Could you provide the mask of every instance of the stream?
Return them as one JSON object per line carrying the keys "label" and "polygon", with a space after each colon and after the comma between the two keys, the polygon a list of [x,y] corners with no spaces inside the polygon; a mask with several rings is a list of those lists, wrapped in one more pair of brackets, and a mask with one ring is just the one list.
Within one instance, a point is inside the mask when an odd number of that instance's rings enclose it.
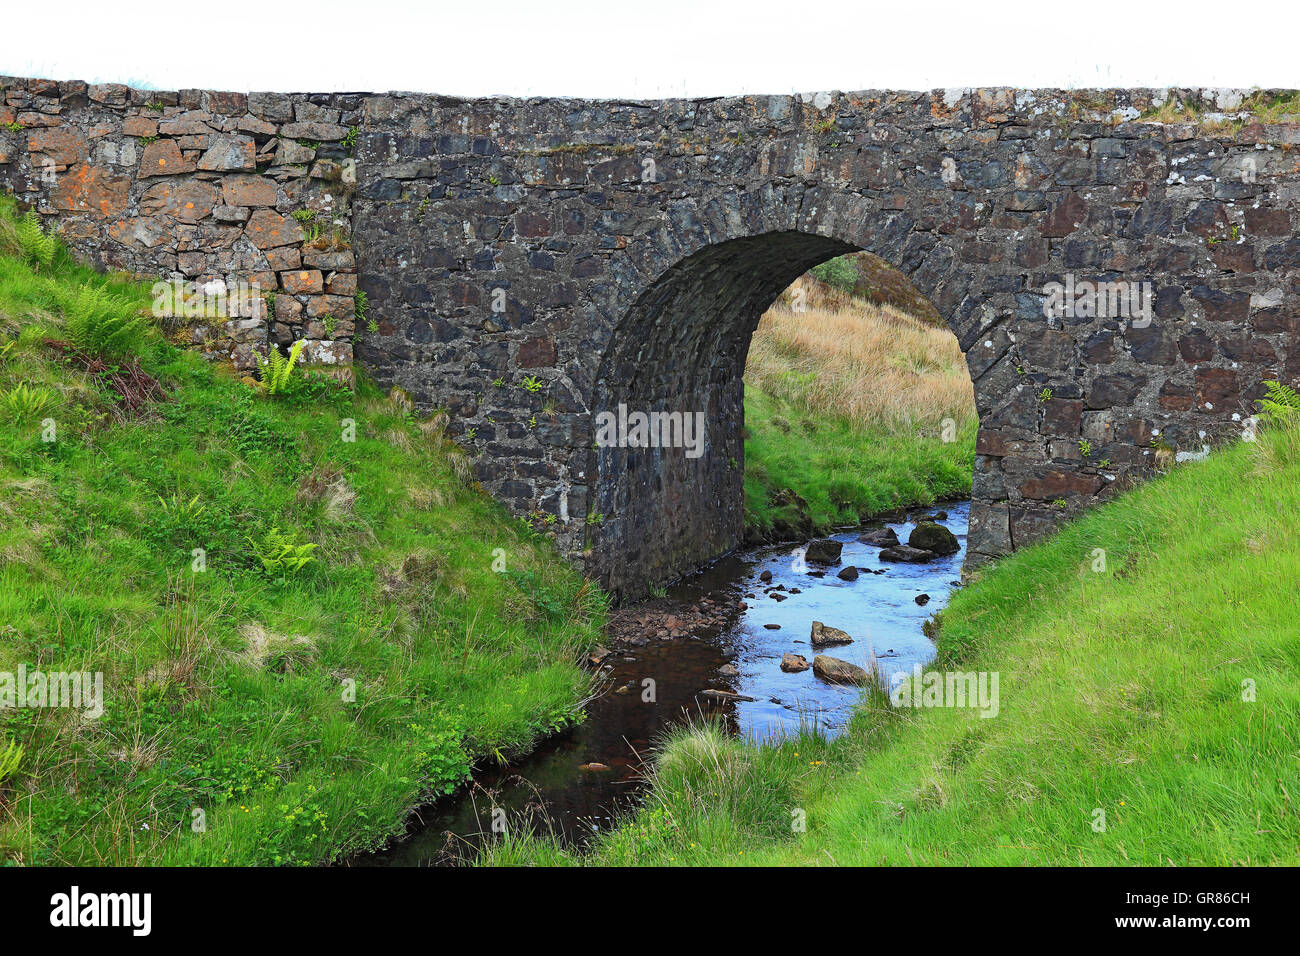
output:
{"label": "stream", "polygon": [[[798,731],[801,721],[816,721],[828,735],[841,731],[861,694],[856,686],[827,683],[809,670],[788,673],[780,668],[784,653],[802,654],[809,662],[820,652],[869,668],[873,652],[885,679],[933,659],[935,646],[922,632],[923,622],[945,606],[958,581],[966,550],[969,501],[912,510],[908,518],[947,511],[940,523],[956,534],[961,550],[923,564],[881,562],[880,547],[856,540],[863,532],[890,526],[905,543],[913,522],[874,522],[829,536],[843,544],[840,565],[824,566],[802,561],[803,542],[762,546],[727,556],[669,589],[666,596],[621,612],[632,636],[612,640],[600,667],[602,694],[587,705],[585,722],[550,740],[517,762],[476,771],[471,786],[418,812],[408,833],[380,852],[352,861],[352,865],[415,866],[464,862],[491,828],[493,807],[501,807],[511,828],[525,819],[578,847],[634,808],[644,782],[640,769],[667,728],[702,716],[720,716],[732,732],[757,740]],[[809,632],[814,619],[850,633],[854,643],[812,650]],[[860,571],[855,581],[842,580],[837,573],[850,564]],[[688,626],[703,611],[708,624]]]}

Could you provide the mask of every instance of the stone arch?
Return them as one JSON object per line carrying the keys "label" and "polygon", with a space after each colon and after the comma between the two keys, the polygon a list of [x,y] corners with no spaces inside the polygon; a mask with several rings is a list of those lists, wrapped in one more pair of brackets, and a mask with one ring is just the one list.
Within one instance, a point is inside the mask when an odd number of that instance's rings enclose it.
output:
{"label": "stone arch", "polygon": [[587,467],[590,509],[596,519],[588,534],[588,571],[617,596],[631,599],[736,547],[743,538],[743,373],[752,335],[763,312],[793,280],[815,265],[839,255],[864,249],[901,268],[926,296],[947,303],[941,310],[960,339],[975,309],[957,268],[957,255],[941,237],[916,233],[907,215],[881,210],[857,194],[770,186],[747,194],[733,193],[703,209],[682,202],[669,211],[668,223],[642,237],[615,268],[642,280],[623,283],[610,311],[618,317],[608,333],[592,386],[592,414],[642,411],[702,415],[706,433],[697,458],[692,448],[592,446]]}

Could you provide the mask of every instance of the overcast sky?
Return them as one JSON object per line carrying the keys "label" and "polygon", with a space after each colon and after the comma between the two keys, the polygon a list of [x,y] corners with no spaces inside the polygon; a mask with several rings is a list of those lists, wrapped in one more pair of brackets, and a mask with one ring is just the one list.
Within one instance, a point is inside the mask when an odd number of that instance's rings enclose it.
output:
{"label": "overcast sky", "polygon": [[0,73],[168,88],[197,87],[244,91],[418,91],[468,95],[655,97],[885,88],[910,89],[976,86],[1300,86],[1295,3],[1142,4],[1141,0],[1060,3],[842,2],[831,0],[786,0],[782,3],[646,0],[583,3],[558,0],[462,0],[458,2],[215,0],[204,4],[5,0]]}

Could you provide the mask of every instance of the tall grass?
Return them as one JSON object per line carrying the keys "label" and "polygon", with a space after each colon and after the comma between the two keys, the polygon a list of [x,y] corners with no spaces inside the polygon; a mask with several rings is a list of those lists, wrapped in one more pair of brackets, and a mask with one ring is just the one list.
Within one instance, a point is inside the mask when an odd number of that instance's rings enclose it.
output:
{"label": "tall grass", "polygon": [[962,354],[952,333],[889,306],[875,306],[806,275],[795,283],[761,319],[751,344],[745,373],[747,526],[751,537],[789,537],[859,520],[886,509],[932,503],[937,498],[963,496],[970,491],[976,427],[973,388]]}

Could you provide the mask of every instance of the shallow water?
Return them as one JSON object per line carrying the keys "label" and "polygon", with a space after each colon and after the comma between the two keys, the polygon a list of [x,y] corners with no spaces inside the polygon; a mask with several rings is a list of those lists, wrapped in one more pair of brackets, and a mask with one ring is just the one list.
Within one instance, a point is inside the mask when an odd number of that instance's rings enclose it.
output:
{"label": "shallow water", "polygon": [[[580,844],[635,804],[642,781],[640,767],[666,728],[703,715],[719,715],[734,732],[758,738],[797,731],[801,721],[816,721],[830,735],[844,727],[861,693],[857,687],[825,683],[810,670],[790,674],[779,669],[783,653],[792,652],[813,660],[809,629],[814,619],[848,632],[854,643],[817,650],[868,668],[873,652],[886,679],[932,659],[935,645],[921,632],[925,620],[944,607],[958,580],[966,549],[968,502],[938,504],[962,547],[957,553],[920,565],[880,562],[879,547],[857,542],[862,531],[886,526],[878,522],[831,536],[844,544],[840,564],[825,568],[799,560],[803,543],[767,546],[729,556],[669,590],[667,603],[687,609],[707,595],[730,608],[721,627],[697,630],[689,637],[618,648],[607,658],[605,692],[587,706],[585,721],[512,765],[476,772],[474,786],[452,798],[421,810],[410,833],[382,852],[353,861],[354,865],[429,865],[463,859],[492,827],[494,807],[507,828],[547,826],[566,842]],[[836,573],[849,564],[862,570],[856,581],[841,581]],[[700,696],[708,689],[737,693],[753,700]],[[889,523],[904,543],[913,525],[904,521]],[[738,670],[735,676],[719,672],[728,663]],[[580,769],[590,763],[604,764],[605,770]],[[758,581],[764,570],[773,572],[769,583]],[[921,593],[930,597],[924,606],[915,603]]]}

